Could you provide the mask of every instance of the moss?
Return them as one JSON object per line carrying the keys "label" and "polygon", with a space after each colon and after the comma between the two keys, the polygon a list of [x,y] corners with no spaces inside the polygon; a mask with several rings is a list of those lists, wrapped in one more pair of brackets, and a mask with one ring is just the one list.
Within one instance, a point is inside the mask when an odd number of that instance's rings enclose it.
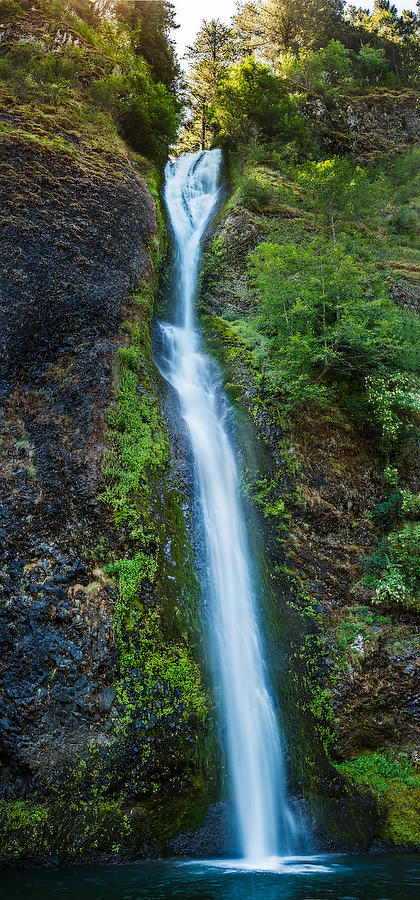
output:
{"label": "moss", "polygon": [[[139,287],[128,310],[130,318],[124,325],[126,345],[118,351],[115,366],[117,393],[109,415],[108,449],[104,457],[105,487],[100,498],[108,508],[116,530],[115,550],[101,555],[108,575],[117,580],[118,592],[114,613],[114,629],[119,658],[114,725],[115,746],[107,753],[94,752],[83,775],[81,793],[102,791],[102,784],[113,797],[129,793],[137,793],[155,810],[178,797],[180,811],[208,804],[208,797],[215,789],[218,752],[213,723],[209,719],[211,703],[205,681],[197,581],[178,488],[170,463],[168,433],[160,408],[161,380],[153,361],[150,331],[158,287],[158,268],[166,238],[163,216],[158,206],[158,234],[149,247],[153,269],[151,278]],[[145,170],[154,198],[159,201],[158,178],[150,165]],[[68,771],[66,791],[75,783],[76,771]],[[125,774],[120,780],[118,770]]]}
{"label": "moss", "polygon": [[416,849],[420,846],[420,776],[411,764],[407,755],[402,754],[397,757],[393,751],[380,750],[374,753],[364,755],[347,762],[337,765],[337,769],[351,783],[368,792],[376,799],[383,821],[381,832],[383,839],[393,846]]}
{"label": "moss", "polygon": [[151,536],[144,528],[144,508],[150,505],[150,485],[148,479],[148,473],[163,470],[169,460],[169,445],[163,422],[160,415],[157,399],[150,388],[151,345],[147,330],[138,323],[129,323],[127,327],[131,337],[130,345],[119,350],[117,357],[117,379],[119,386],[115,405],[109,413],[110,430],[108,438],[110,446],[105,458],[105,474],[109,482],[101,498],[112,510],[116,525],[126,525],[129,529],[131,538],[146,540]]}
{"label": "moss", "polygon": [[204,823],[209,803],[213,799],[202,779],[197,779],[190,791],[174,797],[165,797],[163,801],[158,796],[142,803],[130,803],[125,800],[96,797],[86,802],[77,797],[58,801],[36,802],[28,800],[10,801],[0,799],[0,862],[11,864],[17,861],[39,864],[49,860],[72,863],[102,858],[134,859],[170,853],[170,840],[182,831],[197,831]]}
{"label": "moss", "polygon": [[[0,801],[0,855],[3,861],[10,862],[17,859],[38,862],[51,858],[73,861],[90,858],[98,854],[109,854],[121,851],[127,855],[144,850],[145,838],[152,836],[151,828],[144,823],[143,809],[126,807],[116,800],[96,800],[89,802],[69,800],[65,803],[35,803],[31,801]],[[136,821],[140,816],[143,820],[143,832],[136,838]]]}
{"label": "moss", "polygon": [[[185,529],[175,488],[168,490],[166,479],[169,463],[169,443],[156,392],[156,372],[153,365],[150,335],[144,315],[141,323],[127,323],[126,328],[131,342],[118,352],[116,373],[119,386],[115,404],[109,414],[109,449],[105,458],[106,487],[101,498],[112,512],[115,525],[125,530],[133,553],[108,564],[108,573],[117,577],[119,590],[114,619],[120,658],[121,679],[116,686],[118,700],[126,710],[117,727],[125,729],[135,714],[137,707],[146,705],[148,719],[159,720],[183,707],[185,720],[195,715],[202,722],[209,707],[200,671],[192,652],[194,636],[189,629],[188,601],[193,608],[196,591]],[[184,545],[179,558],[172,561],[179,595],[164,599],[167,583],[162,588],[162,599],[156,602],[147,587],[164,581],[169,566],[164,553],[166,541],[174,542],[173,515]],[[144,309],[151,296],[144,288],[136,302]],[[158,510],[162,487],[166,499]],[[186,591],[192,592],[187,603]]]}

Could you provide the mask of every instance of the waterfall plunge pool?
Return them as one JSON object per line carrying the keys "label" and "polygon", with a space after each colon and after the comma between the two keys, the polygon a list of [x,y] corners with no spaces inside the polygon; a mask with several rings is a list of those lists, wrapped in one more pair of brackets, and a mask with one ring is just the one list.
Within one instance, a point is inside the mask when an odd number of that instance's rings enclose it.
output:
{"label": "waterfall plunge pool", "polygon": [[2,896],[8,900],[49,900],[60,896],[69,900],[169,900],[173,898],[189,900],[417,900],[420,895],[420,855],[388,855],[346,856],[333,854],[302,857],[288,857],[272,860],[272,870],[269,861],[265,860],[263,869],[250,869],[239,860],[157,862],[87,868],[11,871],[1,874]]}

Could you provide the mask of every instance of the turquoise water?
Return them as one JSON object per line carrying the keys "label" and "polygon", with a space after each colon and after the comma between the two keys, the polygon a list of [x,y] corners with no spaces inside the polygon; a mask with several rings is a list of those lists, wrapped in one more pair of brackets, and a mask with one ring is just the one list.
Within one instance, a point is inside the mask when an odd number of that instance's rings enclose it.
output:
{"label": "turquoise water", "polygon": [[0,880],[4,900],[45,900],[61,897],[67,900],[163,900],[174,898],[189,900],[420,900],[420,856],[400,856],[378,855],[366,857],[330,855],[304,858],[292,858],[274,863],[276,871],[259,871],[241,870],[236,863],[225,861],[213,864],[200,862],[186,863],[157,862],[123,866],[61,870],[24,871],[3,873]]}

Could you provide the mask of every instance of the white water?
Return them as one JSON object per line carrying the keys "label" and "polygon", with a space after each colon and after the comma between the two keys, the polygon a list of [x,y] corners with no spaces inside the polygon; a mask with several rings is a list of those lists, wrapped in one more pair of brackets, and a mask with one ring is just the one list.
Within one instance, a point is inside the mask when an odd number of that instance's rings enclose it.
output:
{"label": "white water", "polygon": [[260,861],[292,852],[293,847],[294,821],[287,804],[282,748],[272,700],[268,686],[255,610],[248,549],[238,493],[237,465],[225,425],[226,404],[220,390],[220,379],[213,363],[203,352],[194,322],[194,303],[201,238],[218,201],[221,152],[214,150],[186,155],[166,165],[165,199],[174,234],[176,254],[175,270],[179,300],[178,325],[161,324],[167,356],[164,373],[178,393],[183,417],[189,430],[198,482],[209,566],[209,610],[217,683],[220,693],[230,780],[242,856],[248,861]]}

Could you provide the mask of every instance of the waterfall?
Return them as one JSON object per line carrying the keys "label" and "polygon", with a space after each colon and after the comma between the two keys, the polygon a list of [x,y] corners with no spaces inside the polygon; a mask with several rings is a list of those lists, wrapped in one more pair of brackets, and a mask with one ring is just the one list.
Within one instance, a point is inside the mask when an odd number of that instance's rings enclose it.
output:
{"label": "waterfall", "polygon": [[293,850],[294,820],[287,803],[282,745],[267,676],[256,614],[248,548],[239,495],[237,464],[226,426],[226,405],[217,368],[203,351],[194,320],[194,307],[201,238],[216,206],[219,193],[221,150],[190,153],[166,164],[165,200],[175,239],[175,279],[178,295],[177,324],[161,323],[165,350],[164,375],[177,391],[183,417],[189,430],[202,515],[209,571],[208,583],[209,637],[215,661],[216,688],[220,694],[229,776],[242,856],[251,862],[289,853]]}

